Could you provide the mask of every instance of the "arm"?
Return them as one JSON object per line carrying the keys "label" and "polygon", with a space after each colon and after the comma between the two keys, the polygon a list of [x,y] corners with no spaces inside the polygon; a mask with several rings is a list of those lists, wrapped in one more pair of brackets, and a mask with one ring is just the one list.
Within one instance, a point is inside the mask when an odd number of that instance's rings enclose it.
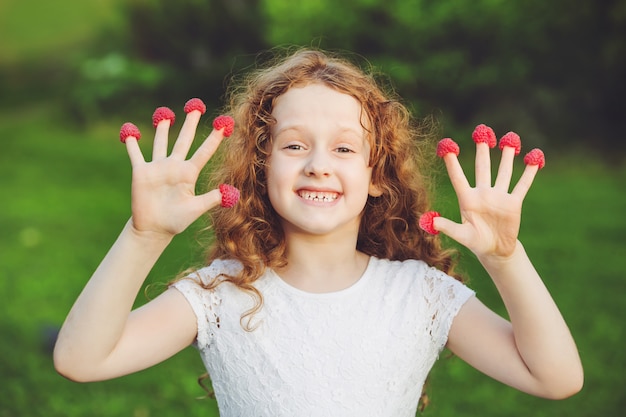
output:
{"label": "arm", "polygon": [[190,159],[185,159],[190,147],[201,115],[200,111],[192,111],[187,116],[171,155],[167,157],[167,138],[170,120],[161,121],[157,127],[154,143],[152,162],[145,162],[135,138],[128,137],[126,144],[133,170],[132,179],[132,217],[77,299],[61,329],[54,351],[54,364],[59,373],[73,380],[85,381],[106,379],[143,369],[159,362],[174,354],[192,342],[196,334],[195,315],[181,294],[172,288],[139,309],[131,312],[133,303],[147,275],[174,236],[184,230],[204,212],[219,204],[222,197],[217,189],[196,197],[195,186],[200,171],[215,151],[223,137],[222,131],[214,130]]}
{"label": "arm", "polygon": [[493,280],[502,298],[510,318],[510,322],[495,314],[475,298],[470,299],[461,309],[454,321],[449,335],[448,346],[454,353],[479,370],[500,381],[530,394],[554,399],[567,397],[579,391],[583,383],[583,370],[575,343],[560,312],[517,238],[520,223],[522,203],[539,167],[529,164],[511,193],[509,191],[514,155],[514,148],[504,147],[495,186],[491,186],[489,147],[484,143],[478,143],[476,159],[476,187],[470,187],[454,153],[449,153],[443,157],[458,198],[463,222],[458,224],[441,217],[434,220],[434,227],[469,248],[477,257]]}

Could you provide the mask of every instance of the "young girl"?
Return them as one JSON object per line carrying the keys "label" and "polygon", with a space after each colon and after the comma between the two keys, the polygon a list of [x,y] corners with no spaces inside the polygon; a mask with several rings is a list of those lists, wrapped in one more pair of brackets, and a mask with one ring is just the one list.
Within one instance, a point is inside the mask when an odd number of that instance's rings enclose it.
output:
{"label": "young girl", "polygon": [[[490,311],[454,275],[452,253],[441,249],[439,238],[420,229],[417,219],[430,209],[425,172],[415,131],[406,108],[376,85],[372,77],[346,61],[315,50],[301,50],[274,65],[253,73],[242,88],[233,90],[229,111],[236,123],[235,134],[225,141],[225,161],[213,176],[215,183],[228,183],[240,189],[241,198],[234,208],[219,208],[222,195],[218,189],[195,196],[197,176],[222,142],[225,130],[216,128],[190,158],[186,159],[202,112],[189,112],[171,153],[167,155],[169,120],[157,124],[151,163],[145,162],[135,138],[125,140],[132,166],[132,216],[77,300],[60,332],[54,355],[56,370],[74,381],[91,381],[111,378],[148,368],[193,343],[198,349],[211,377],[221,416],[414,416],[425,378],[444,346],[488,376],[528,393],[549,398],[565,398],[582,389],[583,373],[577,350],[565,322],[517,238],[523,200],[539,167],[530,164],[509,193],[515,147],[504,146],[497,176],[492,187],[489,145],[476,144],[476,184],[471,188],[453,151],[441,153],[459,200],[462,224],[436,216],[431,226],[466,246],[476,255],[497,286],[509,314],[510,322]],[[209,210],[215,242],[208,255],[207,266],[174,283],[162,295],[131,312],[132,305],[145,278],[172,238]]]}

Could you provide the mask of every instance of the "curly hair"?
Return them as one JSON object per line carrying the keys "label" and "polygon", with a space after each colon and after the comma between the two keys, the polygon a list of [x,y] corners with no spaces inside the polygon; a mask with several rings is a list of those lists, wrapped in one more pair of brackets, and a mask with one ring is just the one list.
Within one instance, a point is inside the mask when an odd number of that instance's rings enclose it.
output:
{"label": "curly hair", "polygon": [[299,49],[285,57],[275,58],[270,65],[250,73],[228,93],[229,100],[225,112],[233,116],[236,128],[234,134],[222,145],[223,163],[212,172],[208,187],[212,188],[219,183],[229,183],[241,190],[241,198],[233,209],[211,211],[208,215],[215,239],[206,255],[208,263],[215,259],[237,259],[243,267],[238,276],[225,276],[206,287],[213,288],[223,281],[228,281],[254,296],[258,303],[241,318],[251,316],[262,307],[263,299],[253,284],[267,268],[278,268],[286,265],[286,244],[279,217],[272,207],[267,194],[266,167],[272,140],[270,129],[275,122],[272,112],[276,99],[292,87],[320,83],[355,98],[361,104],[370,126],[368,134],[371,150],[372,182],[383,194],[377,197],[369,196],[362,215],[356,249],[368,255],[393,260],[420,259],[461,280],[453,271],[456,261],[455,252],[443,249],[439,238],[425,233],[418,225],[419,216],[430,208],[429,187],[424,171],[429,170],[424,150],[430,143],[426,127],[417,127],[406,106],[400,102],[390,87],[386,91],[371,70],[363,70],[344,57],[313,49]]}

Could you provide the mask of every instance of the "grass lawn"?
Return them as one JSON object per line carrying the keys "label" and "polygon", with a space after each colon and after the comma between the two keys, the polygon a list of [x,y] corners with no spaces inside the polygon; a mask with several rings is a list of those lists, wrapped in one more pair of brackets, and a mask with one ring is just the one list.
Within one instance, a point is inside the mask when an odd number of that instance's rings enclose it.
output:
{"label": "grass lawn", "polygon": [[[66,381],[52,370],[50,350],[54,334],[79,292],[129,216],[129,166],[125,151],[116,138],[121,121],[110,121],[81,131],[62,126],[53,107],[41,102],[25,109],[4,110],[0,119],[0,135],[3,144],[0,159],[0,194],[3,200],[0,210],[0,331],[3,336],[0,345],[0,379],[4,382],[0,400],[0,416],[204,416],[217,415],[214,400],[195,400],[204,393],[195,382],[204,369],[196,352],[190,348],[155,368],[117,380],[83,385]],[[626,341],[621,320],[626,316],[626,306],[623,302],[626,238],[626,196],[623,188],[626,178],[625,167],[607,169],[598,158],[548,153],[548,163],[527,198],[521,238],[567,318],[578,343],[586,369],[586,388],[574,398],[558,402],[532,398],[490,380],[456,359],[442,359],[436,366],[430,382],[431,405],[424,416],[618,416],[626,407],[623,345]],[[147,281],[165,282],[196,258],[189,233],[174,241]],[[463,256],[463,267],[471,277],[470,284],[485,302],[500,312],[502,305],[489,280],[470,256]],[[139,125],[145,133],[150,131],[150,125]],[[445,208],[446,197],[441,210],[452,212],[453,208]]]}

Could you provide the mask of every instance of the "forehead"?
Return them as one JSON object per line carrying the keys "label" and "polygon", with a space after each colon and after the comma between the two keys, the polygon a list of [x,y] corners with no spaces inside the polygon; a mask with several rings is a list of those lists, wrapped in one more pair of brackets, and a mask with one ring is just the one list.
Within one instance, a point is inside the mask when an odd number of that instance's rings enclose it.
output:
{"label": "forehead", "polygon": [[361,135],[365,134],[365,128],[368,124],[366,116],[359,101],[350,95],[339,91],[320,83],[315,83],[302,86],[293,86],[275,100],[272,113],[276,122],[272,129],[273,133],[277,133],[283,130],[295,127],[333,126],[337,128],[354,130]]}

